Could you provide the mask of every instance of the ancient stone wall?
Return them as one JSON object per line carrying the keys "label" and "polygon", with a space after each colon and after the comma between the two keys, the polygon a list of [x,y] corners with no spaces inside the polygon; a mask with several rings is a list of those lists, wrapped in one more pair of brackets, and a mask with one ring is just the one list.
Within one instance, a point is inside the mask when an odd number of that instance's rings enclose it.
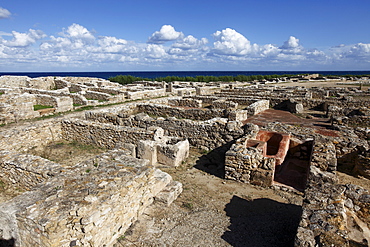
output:
{"label": "ancient stone wall", "polygon": [[98,92],[92,91],[87,91],[83,94],[86,99],[90,99],[102,101],[107,101],[111,96],[110,94]]}
{"label": "ancient stone wall", "polygon": [[62,126],[63,138],[67,140],[73,140],[81,142],[87,144],[91,144],[107,148],[114,148],[117,143],[124,142],[128,143],[137,144],[139,140],[154,140],[161,133],[157,131],[158,127],[154,127],[143,128],[133,127],[119,126],[76,119],[67,119],[62,121]]}
{"label": "ancient stone wall", "polygon": [[297,233],[294,246],[366,246],[370,241],[370,237],[368,233],[370,228],[370,220],[368,209],[370,206],[370,196],[369,192],[356,185],[348,184],[345,185],[337,184],[335,173],[321,171],[315,166],[311,167],[308,185],[305,194],[302,217]]}
{"label": "ancient stone wall", "polygon": [[201,100],[197,100],[184,98],[172,98],[174,99],[169,99],[168,102],[169,105],[172,106],[188,107],[201,108],[202,106],[202,102]]}
{"label": "ancient stone wall", "polygon": [[211,119],[217,117],[227,117],[227,113],[224,109],[220,109],[190,108],[192,109],[184,108],[177,108],[169,106],[156,104],[137,104],[138,112],[143,112],[149,115],[154,116],[172,117],[188,119],[197,120],[202,120],[202,121]]}
{"label": "ancient stone wall", "polygon": [[224,99],[220,99],[212,102],[212,108],[217,109],[225,109],[236,110],[238,107],[238,103],[232,101],[222,100]]}
{"label": "ancient stone wall", "polygon": [[18,126],[14,126],[11,128],[5,128],[7,127],[0,128],[0,150],[10,150],[18,152],[27,152],[33,149],[41,149],[50,142],[56,142],[62,139],[62,132],[60,119],[53,119],[51,120],[45,120],[41,122],[35,123],[29,123],[28,125]]}
{"label": "ancient stone wall", "polygon": [[251,138],[257,134],[245,136],[237,140],[226,153],[225,158],[225,178],[228,179],[240,181],[245,183],[249,183],[260,186],[267,187],[271,185],[273,181],[275,166],[275,158],[269,158],[264,156],[261,147],[255,146],[247,147],[247,141]]}
{"label": "ancient stone wall", "polygon": [[[57,246],[65,247],[74,246],[112,246],[115,240],[124,233],[133,222],[142,214],[146,207],[152,203],[156,195],[160,195],[161,190],[181,192],[181,184],[172,182],[171,176],[151,166],[146,166],[146,161],[127,156],[123,150],[112,150],[69,169],[41,184],[36,186],[33,191],[26,192],[5,203],[0,204],[0,239],[13,239],[15,242],[14,246],[38,246],[42,247]],[[177,186],[176,190],[169,190],[167,186]],[[42,162],[38,169],[42,170]],[[170,196],[176,198],[177,194]]]}
{"label": "ancient stone wall", "polygon": [[15,187],[22,190],[31,190],[35,186],[42,182],[44,182],[50,178],[57,175],[61,172],[62,168],[60,165],[46,159],[40,157],[27,154],[22,154],[11,151],[2,150],[4,151],[0,151],[0,180],[9,185],[10,186]]}
{"label": "ancient stone wall", "polygon": [[69,111],[73,109],[73,100],[69,97],[58,97],[46,95],[36,94],[38,95],[35,95],[36,100],[36,104],[41,105],[52,106],[56,109],[55,112],[64,112]]}
{"label": "ancient stone wall", "polygon": [[26,87],[39,89],[50,90],[54,89],[55,87],[55,78],[50,76],[48,77],[41,77],[29,79]]}
{"label": "ancient stone wall", "polygon": [[90,91],[94,91],[108,94],[112,95],[123,94],[126,90],[126,89],[122,87],[123,88],[116,89],[118,88],[102,88],[98,87],[94,88],[93,87],[89,88]]}
{"label": "ancient stone wall", "polygon": [[128,117],[124,113],[121,118],[119,113],[116,114],[99,112],[89,112],[85,115],[87,120],[99,121],[103,123],[107,123],[116,124],[121,126],[138,127],[144,130],[154,126],[162,128],[164,131],[164,135],[168,136],[184,138],[189,140],[190,145],[203,149],[208,150],[221,146],[244,134],[243,124],[239,121],[233,121],[223,118],[215,118],[205,121],[197,121],[186,119],[179,119],[171,117],[166,119],[164,118],[158,118],[156,119],[142,113]]}
{"label": "ancient stone wall", "polygon": [[153,89],[151,90],[146,90],[134,92],[127,91],[125,94],[126,94],[127,99],[133,100],[150,98],[166,96],[166,92],[165,89]]}
{"label": "ancient stone wall", "polygon": [[0,86],[3,87],[26,87],[28,83],[27,81],[31,78],[30,77],[24,76],[0,76]]}
{"label": "ancient stone wall", "polygon": [[249,115],[255,115],[259,113],[268,109],[269,109],[269,100],[260,100],[248,106],[246,109],[247,110]]}
{"label": "ancient stone wall", "polygon": [[196,95],[208,95],[213,94],[220,91],[221,89],[221,88],[214,86],[205,86],[201,87],[197,87],[196,90]]}

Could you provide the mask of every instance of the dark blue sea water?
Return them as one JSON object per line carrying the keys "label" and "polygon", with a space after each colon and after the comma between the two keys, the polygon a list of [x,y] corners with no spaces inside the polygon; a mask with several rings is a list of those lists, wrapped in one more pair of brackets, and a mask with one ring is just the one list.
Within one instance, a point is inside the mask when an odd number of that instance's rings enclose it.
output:
{"label": "dark blue sea water", "polygon": [[106,79],[119,75],[130,75],[143,78],[147,78],[151,79],[160,77],[173,76],[185,77],[188,76],[193,77],[202,75],[205,76],[226,76],[249,75],[277,75],[290,74],[294,75],[303,74],[311,74],[318,73],[325,76],[330,75],[359,75],[370,74],[370,71],[158,71],[126,72],[128,71],[123,72],[117,71],[119,72],[0,72],[0,76],[3,75],[9,75],[28,76],[32,78],[38,77],[53,76],[61,76],[84,77],[93,77]]}

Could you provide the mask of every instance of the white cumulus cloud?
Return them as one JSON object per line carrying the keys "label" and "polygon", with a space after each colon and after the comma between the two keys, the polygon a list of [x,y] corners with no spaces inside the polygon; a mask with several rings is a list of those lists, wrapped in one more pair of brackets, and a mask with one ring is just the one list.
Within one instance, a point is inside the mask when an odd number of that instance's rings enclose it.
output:
{"label": "white cumulus cloud", "polygon": [[38,30],[28,29],[30,30],[26,33],[22,33],[14,31],[12,31],[13,40],[3,40],[2,42],[5,46],[14,47],[25,47],[33,44],[37,41],[47,36],[40,30]]}
{"label": "white cumulus cloud", "polygon": [[291,36],[280,45],[272,44],[252,44],[245,36],[230,27],[213,33],[214,41],[210,43],[206,38],[197,38],[191,35],[186,36],[181,32],[176,31],[172,25],[165,25],[151,35],[147,43],[139,43],[114,36],[98,36],[92,31],[81,25],[75,23],[63,29],[55,36],[46,36],[42,31],[30,29],[23,33],[15,31],[8,33],[0,31],[0,67],[4,69],[24,68],[28,69],[33,68],[49,70],[63,68],[69,68],[85,70],[90,69],[155,69],[169,70],[174,69],[236,69],[298,69],[309,68],[314,70],[323,68],[366,69],[370,66],[370,43],[361,43],[349,45],[340,45],[324,51],[313,48],[307,48],[302,46],[298,38]]}
{"label": "white cumulus cloud", "polygon": [[148,44],[146,48],[144,50],[144,56],[148,58],[158,59],[161,58],[165,57],[167,54],[163,46],[162,45],[152,44]]}
{"label": "white cumulus cloud", "polygon": [[297,37],[291,36],[290,36],[288,40],[284,42],[283,46],[281,46],[281,49],[292,49],[296,48],[300,46],[299,43],[299,39],[295,38]]}
{"label": "white cumulus cloud", "polygon": [[296,54],[300,55],[305,52],[304,48],[299,43],[299,39],[293,36],[290,36],[288,40],[284,42],[284,43],[280,48],[282,52],[282,53],[287,54]]}
{"label": "white cumulus cloud", "polygon": [[148,43],[161,44],[162,44],[168,41],[173,41],[178,39],[182,37],[183,35],[183,33],[181,32],[177,32],[172,25],[163,25],[159,31],[154,32],[148,40]]}
{"label": "white cumulus cloud", "polygon": [[191,35],[188,35],[188,36],[175,42],[172,46],[174,48],[178,48],[186,50],[189,49],[194,49],[199,48],[202,46],[203,46],[208,43],[208,40],[206,39],[207,38],[197,39]]}
{"label": "white cumulus cloud", "polygon": [[85,42],[87,42],[95,40],[95,38],[93,34],[86,28],[78,24],[74,23],[72,25],[67,28],[63,34],[64,36],[69,38],[78,40],[82,40]]}
{"label": "white cumulus cloud", "polygon": [[125,50],[126,46],[128,42],[127,41],[123,39],[119,39],[115,37],[105,36],[106,37],[101,37],[98,41],[98,45],[101,49],[102,51],[110,53],[118,53]]}
{"label": "white cumulus cloud", "polygon": [[10,17],[11,15],[10,11],[4,8],[0,7],[0,19],[5,19]]}
{"label": "white cumulus cloud", "polygon": [[253,52],[254,49],[257,48],[255,45],[251,45],[250,41],[245,37],[239,33],[235,30],[230,28],[223,29],[225,30],[214,32],[213,37],[217,41],[213,43],[214,45],[213,52],[216,54],[234,56],[243,56]]}

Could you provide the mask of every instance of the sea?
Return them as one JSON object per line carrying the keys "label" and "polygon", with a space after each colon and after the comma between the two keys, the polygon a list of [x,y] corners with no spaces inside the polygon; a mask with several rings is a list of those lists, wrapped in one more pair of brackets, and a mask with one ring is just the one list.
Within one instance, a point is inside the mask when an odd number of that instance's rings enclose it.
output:
{"label": "sea", "polygon": [[154,79],[155,78],[171,76],[185,77],[208,76],[218,76],[257,75],[282,75],[287,74],[291,75],[308,74],[320,74],[324,76],[335,75],[339,76],[348,75],[370,75],[370,71],[130,71],[118,71],[110,72],[104,71],[106,72],[0,72],[0,76],[4,75],[27,76],[33,78],[37,77],[56,76],[67,77],[65,76],[76,77],[92,77],[106,79],[120,75],[129,75],[142,78]]}

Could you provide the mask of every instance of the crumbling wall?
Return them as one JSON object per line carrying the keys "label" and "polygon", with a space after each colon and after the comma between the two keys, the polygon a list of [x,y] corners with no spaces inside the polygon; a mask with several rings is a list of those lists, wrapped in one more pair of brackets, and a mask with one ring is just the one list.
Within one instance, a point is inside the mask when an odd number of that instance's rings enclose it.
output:
{"label": "crumbling wall", "polygon": [[100,92],[90,91],[85,91],[87,92],[83,92],[85,93],[83,94],[86,99],[90,99],[103,101],[107,101],[111,96],[110,94]]}
{"label": "crumbling wall", "polygon": [[23,190],[31,190],[35,186],[60,173],[62,169],[60,165],[46,159],[40,157],[27,154],[22,154],[10,151],[2,150],[4,151],[0,151],[0,180],[9,185],[14,186]]}
{"label": "crumbling wall", "polygon": [[238,103],[232,101],[222,100],[224,99],[220,99],[212,102],[212,108],[219,109],[227,109],[236,110],[238,107]]}
{"label": "crumbling wall", "polygon": [[223,118],[215,118],[205,121],[196,121],[187,119],[167,118],[159,118],[155,119],[143,113],[127,117],[125,113],[121,118],[120,113],[114,114],[109,114],[101,112],[90,112],[85,115],[87,120],[99,121],[99,122],[116,124],[122,126],[138,127],[142,129],[147,129],[153,126],[159,127],[164,130],[164,135],[175,137],[186,138],[192,146],[207,150],[213,149],[221,146],[239,137],[244,134],[243,124],[239,121],[233,121]]}
{"label": "crumbling wall", "polygon": [[172,99],[169,99],[168,102],[169,105],[172,106],[188,107],[201,108],[202,106],[202,102],[201,100],[197,100],[184,98],[176,98]]}
{"label": "crumbling wall", "polygon": [[249,115],[255,115],[268,109],[269,109],[269,100],[260,100],[248,106],[246,109],[247,110]]}
{"label": "crumbling wall", "polygon": [[35,95],[36,103],[38,105],[42,105],[51,106],[55,108],[56,109],[55,112],[64,112],[69,111],[73,109],[73,102],[71,98],[69,97],[58,97],[46,95],[38,94]]}
{"label": "crumbling wall", "polygon": [[311,166],[310,174],[304,200],[302,218],[297,231],[295,242],[295,246],[366,246],[370,241],[369,228],[370,230],[370,216],[368,210],[370,206],[370,196],[369,192],[356,185],[348,184],[344,185],[338,184],[334,173],[321,171],[315,166]]}
{"label": "crumbling wall", "polygon": [[10,150],[18,152],[27,152],[34,149],[43,149],[45,145],[51,142],[56,142],[62,139],[62,133],[61,124],[60,120],[51,119],[36,123],[30,123],[26,125],[20,126],[14,126],[10,129],[6,128],[0,130],[0,150]]}
{"label": "crumbling wall", "polygon": [[137,144],[139,140],[152,140],[163,135],[163,131],[158,131],[158,127],[153,126],[145,129],[136,127],[116,126],[109,124],[99,123],[76,119],[66,119],[62,121],[62,126],[63,138],[67,140],[73,140],[81,142],[87,144],[91,144],[107,148],[114,148],[118,143],[123,142]]}
{"label": "crumbling wall", "polygon": [[213,94],[217,92],[221,91],[221,88],[216,86],[204,86],[202,87],[196,87],[196,95],[206,95]]}
{"label": "crumbling wall", "polygon": [[154,165],[161,164],[169,166],[173,166],[177,167],[188,157],[189,153],[189,144],[188,140],[184,140],[180,138],[167,137],[163,137],[156,140],[140,140],[137,146],[137,157],[143,159],[149,160],[149,164]]}
{"label": "crumbling wall", "polygon": [[[125,232],[128,228],[143,212],[147,206],[151,204],[157,195],[162,199],[160,191],[165,190],[168,198],[167,203],[176,198],[181,191],[181,184],[173,182],[171,176],[151,166],[146,165],[146,161],[127,156],[123,150],[112,150],[69,169],[41,184],[35,187],[33,191],[26,192],[5,203],[0,204],[0,239],[5,240],[13,239],[15,242],[14,246],[38,246],[42,247],[57,246],[65,247],[74,246],[112,246],[115,240]],[[169,189],[169,186],[175,186],[177,189]],[[44,163],[40,163],[40,170]]]}
{"label": "crumbling wall", "polygon": [[162,97],[166,95],[166,93],[165,88],[161,89],[157,89],[145,90],[133,92],[128,91],[124,94],[126,94],[126,98],[132,100],[149,98],[158,97]]}
{"label": "crumbling wall", "polygon": [[275,162],[275,158],[269,158],[264,156],[262,150],[258,147],[250,146],[252,147],[246,147],[249,137],[244,137],[237,140],[235,144],[233,144],[229,151],[226,152],[225,161],[225,178],[228,179],[240,181],[245,183],[249,183],[265,187],[269,187],[273,181]]}
{"label": "crumbling wall", "polygon": [[0,124],[7,124],[13,122],[17,122],[23,119],[28,119],[40,116],[39,112],[35,112],[33,106],[36,102],[35,96],[27,93],[20,94],[10,93],[0,95]]}
{"label": "crumbling wall", "polygon": [[226,111],[222,109],[217,109],[193,108],[189,109],[185,108],[177,108],[165,105],[153,104],[137,104],[138,112],[143,112],[149,115],[156,116],[172,117],[188,119],[199,120],[208,120],[217,117],[226,117]]}
{"label": "crumbling wall", "polygon": [[31,78],[30,77],[24,76],[10,76],[4,75],[6,76],[0,76],[0,86],[3,87],[26,87],[28,83],[27,81]]}

